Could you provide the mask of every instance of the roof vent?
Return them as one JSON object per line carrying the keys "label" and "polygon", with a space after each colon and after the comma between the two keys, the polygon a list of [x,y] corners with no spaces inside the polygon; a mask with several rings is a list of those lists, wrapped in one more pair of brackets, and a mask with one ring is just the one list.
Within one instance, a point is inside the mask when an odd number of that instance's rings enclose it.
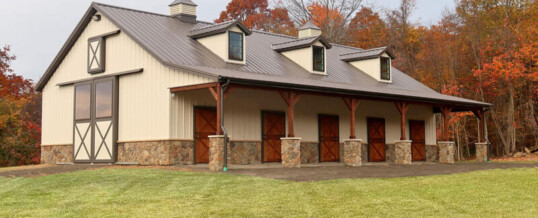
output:
{"label": "roof vent", "polygon": [[298,37],[301,38],[312,37],[321,35],[321,29],[317,26],[310,20],[307,22],[306,22],[303,26],[299,28]]}
{"label": "roof vent", "polygon": [[176,0],[169,5],[170,9],[170,16],[176,17],[177,18],[182,21],[195,23],[196,21],[196,9],[197,5],[193,2],[190,0]]}

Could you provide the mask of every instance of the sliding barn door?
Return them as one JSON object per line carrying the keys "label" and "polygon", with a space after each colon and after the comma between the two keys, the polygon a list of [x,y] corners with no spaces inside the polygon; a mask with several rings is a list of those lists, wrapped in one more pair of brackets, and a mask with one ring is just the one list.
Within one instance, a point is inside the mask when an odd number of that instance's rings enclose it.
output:
{"label": "sliding barn door", "polygon": [[74,161],[80,163],[110,163],[115,161],[117,134],[117,84],[113,77],[108,79],[96,80],[75,85],[75,102],[74,135]]}
{"label": "sliding barn door", "polygon": [[263,112],[262,125],[263,158],[263,162],[278,162],[282,161],[281,154],[281,138],[285,137],[285,114],[280,112]]}
{"label": "sliding barn door", "polygon": [[367,122],[368,128],[368,139],[369,147],[368,151],[369,155],[369,162],[381,162],[386,161],[386,152],[385,129],[385,120],[377,118],[368,118]]}
{"label": "sliding barn door", "polygon": [[319,130],[320,152],[320,158],[321,162],[338,162],[340,158],[339,157],[339,116],[319,115]]}

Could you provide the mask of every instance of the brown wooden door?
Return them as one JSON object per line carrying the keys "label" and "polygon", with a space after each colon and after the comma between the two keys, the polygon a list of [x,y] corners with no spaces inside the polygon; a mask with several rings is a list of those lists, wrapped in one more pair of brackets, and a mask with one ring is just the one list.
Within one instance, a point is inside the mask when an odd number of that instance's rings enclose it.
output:
{"label": "brown wooden door", "polygon": [[195,108],[195,142],[196,146],[195,152],[196,156],[195,163],[209,163],[209,151],[210,145],[208,136],[215,135],[217,130],[216,127],[216,110],[211,108]]}
{"label": "brown wooden door", "polygon": [[385,146],[386,148],[385,139],[385,120],[376,118],[368,118],[367,122],[368,127],[369,157],[369,162],[381,162],[386,160],[386,155],[385,150],[386,152]]}
{"label": "brown wooden door", "polygon": [[425,151],[425,122],[423,121],[409,121],[410,129],[410,134],[412,142],[412,148],[411,146],[412,154],[412,160],[415,161],[424,161],[426,160]]}
{"label": "brown wooden door", "polygon": [[321,162],[335,162],[339,161],[339,117],[337,116],[319,115],[319,127],[320,153],[320,158]]}
{"label": "brown wooden door", "polygon": [[278,162],[282,161],[281,156],[281,138],[285,136],[285,114],[278,112],[263,112],[263,128],[262,132],[263,142],[264,162]]}

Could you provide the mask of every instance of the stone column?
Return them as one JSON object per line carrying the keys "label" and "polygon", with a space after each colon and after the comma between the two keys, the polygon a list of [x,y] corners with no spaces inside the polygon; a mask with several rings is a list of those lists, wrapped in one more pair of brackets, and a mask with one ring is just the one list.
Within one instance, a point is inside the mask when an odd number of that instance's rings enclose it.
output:
{"label": "stone column", "polygon": [[401,164],[399,165],[406,164],[410,164],[412,163],[411,150],[411,145],[412,141],[410,140],[401,140],[395,142],[395,148],[394,156],[395,154],[394,160],[394,164]]}
{"label": "stone column", "polygon": [[488,159],[487,154],[488,154],[487,147],[487,143],[483,142],[485,143],[475,143],[476,151],[476,158],[478,162],[487,162]]}
{"label": "stone column", "polygon": [[439,146],[439,163],[446,164],[453,164],[454,162],[454,156],[455,152],[454,148],[455,142],[438,142]]}
{"label": "stone column", "polygon": [[349,139],[344,141],[344,161],[346,165],[350,166],[357,167],[362,165],[362,140],[360,139]]}
{"label": "stone column", "polygon": [[300,146],[301,138],[297,138],[293,137],[295,138],[281,138],[281,145],[282,163],[283,167],[288,168],[296,168],[300,167],[301,163]]}
{"label": "stone column", "polygon": [[225,136],[223,135],[215,135],[213,136],[209,136],[210,145],[209,156],[209,170],[218,172],[223,170],[224,160],[224,150]]}

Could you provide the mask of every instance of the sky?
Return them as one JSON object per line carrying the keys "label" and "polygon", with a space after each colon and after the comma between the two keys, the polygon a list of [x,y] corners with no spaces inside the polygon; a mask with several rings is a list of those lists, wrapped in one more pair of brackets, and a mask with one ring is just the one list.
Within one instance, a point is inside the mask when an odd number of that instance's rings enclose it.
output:
{"label": "sky", "polygon": [[[37,82],[52,61],[90,5],[93,0],[0,0],[0,46],[11,45],[11,51],[17,58],[11,65],[15,73]],[[443,12],[447,9],[452,9],[456,6],[454,0],[417,0],[415,11],[411,20],[418,24],[429,25],[437,23],[442,17]],[[169,14],[168,5],[174,0],[96,0],[98,2],[164,14]],[[221,11],[225,10],[226,6],[231,0],[193,0],[197,5],[198,20],[211,21],[216,19]],[[398,8],[400,0],[364,0],[365,5],[372,6],[378,11],[384,11]]]}

